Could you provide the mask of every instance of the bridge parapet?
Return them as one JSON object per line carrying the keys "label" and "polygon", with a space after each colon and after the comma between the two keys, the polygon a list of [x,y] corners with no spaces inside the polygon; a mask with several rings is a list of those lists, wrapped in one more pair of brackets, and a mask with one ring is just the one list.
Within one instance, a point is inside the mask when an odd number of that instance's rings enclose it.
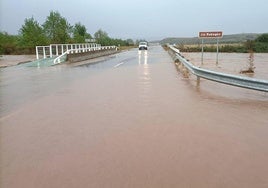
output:
{"label": "bridge parapet", "polygon": [[75,53],[69,53],[67,54],[67,58],[68,62],[73,63],[83,61],[90,59],[96,58],[113,54],[117,53],[117,47],[115,46],[104,46],[98,49],[92,50],[85,52],[79,53],[73,54]]}
{"label": "bridge parapet", "polygon": [[36,46],[36,59],[38,60],[41,58],[45,59],[47,58],[52,59],[53,57],[53,64],[57,64],[63,62],[67,60],[67,55],[70,54],[82,54],[88,52],[92,53],[96,51],[111,50],[117,50],[117,47],[115,46],[101,46],[100,44],[92,43],[83,43],[79,44],[51,44],[48,46]]}
{"label": "bridge parapet", "polygon": [[78,44],[51,44],[48,46],[36,46],[36,59],[40,59],[41,58],[45,59],[46,58],[50,58],[57,57],[63,54],[67,51],[69,51],[72,53],[79,53],[88,51],[92,49],[98,49],[102,46],[100,44],[92,43],[82,43]]}

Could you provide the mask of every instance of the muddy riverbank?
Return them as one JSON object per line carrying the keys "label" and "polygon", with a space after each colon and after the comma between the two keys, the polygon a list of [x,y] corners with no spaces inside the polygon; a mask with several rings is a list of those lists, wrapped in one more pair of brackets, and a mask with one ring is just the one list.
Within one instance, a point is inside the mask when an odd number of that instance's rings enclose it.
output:
{"label": "muddy riverbank", "polygon": [[14,66],[19,64],[26,63],[32,61],[36,59],[36,56],[34,55],[4,55],[0,56],[0,68],[6,68],[4,67]]}

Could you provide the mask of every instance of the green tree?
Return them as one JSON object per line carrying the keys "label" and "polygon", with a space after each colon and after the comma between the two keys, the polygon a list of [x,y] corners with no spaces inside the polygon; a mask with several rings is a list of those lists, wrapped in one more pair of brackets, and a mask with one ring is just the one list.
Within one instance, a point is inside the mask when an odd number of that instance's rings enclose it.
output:
{"label": "green tree", "polygon": [[133,46],[134,45],[134,41],[132,39],[128,39],[125,41],[127,44],[127,46]]}
{"label": "green tree", "polygon": [[102,39],[109,38],[108,33],[100,29],[96,32],[95,31],[94,37],[97,39]]}
{"label": "green tree", "polygon": [[44,30],[47,37],[49,38],[51,44],[52,43],[67,43],[70,39],[70,37],[72,29],[71,25],[67,22],[68,21],[57,12],[51,11],[50,14],[43,25]]}
{"label": "green tree", "polygon": [[47,40],[43,30],[42,28],[37,21],[35,21],[33,17],[32,18],[26,19],[24,24],[21,28],[19,32],[20,34],[20,41],[19,43],[20,47],[31,49],[33,49],[38,45],[45,45],[47,44]]}
{"label": "green tree", "polygon": [[88,34],[85,26],[80,23],[76,23],[73,29],[73,37],[75,42],[80,43],[85,42],[85,38],[86,39],[92,38],[90,34]]}
{"label": "green tree", "polygon": [[112,40],[108,35],[108,33],[100,29],[96,32],[95,32],[94,36],[96,40],[96,42],[102,45],[103,46],[107,46],[111,44],[112,43],[111,40]]}

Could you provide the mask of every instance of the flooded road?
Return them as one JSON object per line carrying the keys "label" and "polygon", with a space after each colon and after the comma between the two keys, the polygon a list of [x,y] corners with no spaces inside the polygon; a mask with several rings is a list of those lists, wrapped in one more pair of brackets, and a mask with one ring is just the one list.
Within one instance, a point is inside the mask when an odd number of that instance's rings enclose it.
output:
{"label": "flooded road", "polygon": [[88,187],[97,188],[126,187],[130,188],[191,187],[201,188],[216,187],[224,187],[263,188],[268,186],[268,97],[266,93],[228,86],[208,81],[202,80],[200,86],[196,86],[194,78],[184,78],[176,69],[171,58],[160,46],[153,46],[146,52],[138,53],[137,49],[121,53],[103,60],[97,64],[74,67],[66,66],[57,66],[39,69],[20,66],[2,69],[0,75],[1,112],[0,121],[0,188],[60,188],[80,188]]}

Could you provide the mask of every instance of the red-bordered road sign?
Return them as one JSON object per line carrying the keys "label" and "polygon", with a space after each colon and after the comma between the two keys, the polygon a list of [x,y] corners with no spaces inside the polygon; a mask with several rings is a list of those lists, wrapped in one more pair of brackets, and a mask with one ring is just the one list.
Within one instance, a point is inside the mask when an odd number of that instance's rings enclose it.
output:
{"label": "red-bordered road sign", "polygon": [[223,32],[221,31],[210,31],[208,32],[199,32],[199,38],[222,38],[223,34]]}

